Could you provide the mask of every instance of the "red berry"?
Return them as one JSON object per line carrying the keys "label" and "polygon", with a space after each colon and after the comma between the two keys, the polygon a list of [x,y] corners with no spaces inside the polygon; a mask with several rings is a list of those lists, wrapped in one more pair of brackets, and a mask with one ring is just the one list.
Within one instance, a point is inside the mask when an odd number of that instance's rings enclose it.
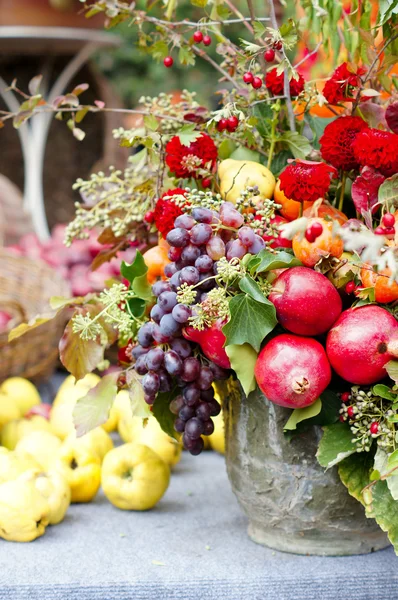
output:
{"label": "red berry", "polygon": [[253,81],[253,74],[250,72],[246,72],[245,74],[244,72],[243,79],[244,83],[249,84],[251,84]]}
{"label": "red berry", "polygon": [[213,180],[209,177],[202,179],[202,186],[203,188],[207,188],[211,186],[212,181]]}
{"label": "red berry", "polygon": [[262,82],[261,78],[256,76],[256,77],[253,78],[252,84],[253,88],[258,89],[262,87]]}
{"label": "red berry", "polygon": [[379,424],[377,422],[373,422],[370,426],[370,430],[371,434],[377,434],[379,430]]}
{"label": "red berry", "polygon": [[234,116],[229,117],[227,121],[228,121],[227,127],[228,131],[232,132],[235,131],[239,124],[239,120],[236,116],[232,115]]}
{"label": "red berry", "polygon": [[194,35],[193,33],[193,38],[196,43],[201,43],[203,40],[203,34],[199,29],[198,31],[195,31]]}
{"label": "red berry", "polygon": [[343,414],[339,417],[340,422],[345,422],[346,419],[345,418]]}
{"label": "red berry", "polygon": [[217,130],[220,131],[224,131],[228,126],[228,119],[224,118],[221,118],[217,123]]}
{"label": "red berry", "polygon": [[349,401],[350,397],[350,392],[345,392],[341,394],[341,399],[343,403],[347,403]]}
{"label": "red berry", "polygon": [[388,228],[393,227],[394,227],[395,223],[395,218],[393,214],[391,213],[387,213],[383,215],[382,221],[383,225]]}
{"label": "red berry", "polygon": [[205,35],[203,38],[203,44],[206,46],[210,46],[212,42],[212,39],[209,35]]}
{"label": "red berry", "polygon": [[280,41],[276,42],[273,45],[274,48],[279,51],[282,49],[282,42]]}
{"label": "red berry", "polygon": [[385,229],[381,226],[375,227],[374,234],[379,235],[385,235]]}
{"label": "red berry", "polygon": [[315,239],[321,235],[322,235],[323,231],[323,227],[321,223],[317,222],[314,222],[311,226],[311,231]]}
{"label": "red berry", "polygon": [[354,281],[350,281],[346,284],[345,288],[345,292],[348,294],[352,294],[355,291],[357,286],[356,285]]}
{"label": "red berry", "polygon": [[166,56],[163,62],[164,62],[164,66],[168,68],[172,67],[174,62],[173,58],[170,56]]}
{"label": "red berry", "polygon": [[386,227],[384,231],[385,236],[390,238],[391,237],[395,237],[395,228],[393,227]]}
{"label": "red berry", "polygon": [[307,228],[305,232],[305,237],[308,242],[312,243],[315,241],[316,237],[313,233],[312,231],[312,227],[308,228]]}
{"label": "red berry", "polygon": [[269,62],[273,62],[275,58],[275,52],[273,49],[269,49],[264,52],[264,57],[265,61]]}
{"label": "red berry", "polygon": [[347,410],[347,413],[348,417],[353,418],[354,414],[354,408],[351,406],[349,406]]}
{"label": "red berry", "polygon": [[148,210],[144,217],[144,221],[147,223],[153,223],[154,221],[154,211],[150,210],[149,212]]}

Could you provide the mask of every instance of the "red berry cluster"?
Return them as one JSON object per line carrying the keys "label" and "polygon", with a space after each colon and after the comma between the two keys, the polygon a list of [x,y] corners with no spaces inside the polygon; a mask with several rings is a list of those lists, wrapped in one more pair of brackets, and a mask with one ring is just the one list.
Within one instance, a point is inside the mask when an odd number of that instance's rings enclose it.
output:
{"label": "red berry cluster", "polygon": [[262,80],[261,78],[257,76],[253,76],[253,74],[249,71],[243,75],[243,81],[248,85],[252,85],[253,89],[258,89],[262,87]]}
{"label": "red berry cluster", "polygon": [[395,216],[391,213],[385,213],[382,218],[381,225],[375,228],[374,233],[377,235],[383,235],[391,239],[395,237]]}
{"label": "red berry cluster", "polygon": [[202,43],[202,41],[205,46],[210,46],[212,42],[212,38],[208,35],[203,35],[202,31],[198,30],[193,34],[193,40],[197,43]]}
{"label": "red berry cluster", "polygon": [[305,237],[308,242],[313,243],[323,232],[323,228],[322,224],[318,222],[315,222],[306,229],[305,233]]}
{"label": "red berry cluster", "polygon": [[[346,293],[350,295],[351,294],[355,293],[358,288],[354,281],[349,281],[344,288]],[[344,403],[344,400],[343,401]]]}
{"label": "red berry cluster", "polygon": [[220,119],[217,123],[217,130],[221,132],[226,130],[230,132],[234,132],[237,128],[239,124],[239,118],[234,115],[233,115],[228,118],[224,118]]}

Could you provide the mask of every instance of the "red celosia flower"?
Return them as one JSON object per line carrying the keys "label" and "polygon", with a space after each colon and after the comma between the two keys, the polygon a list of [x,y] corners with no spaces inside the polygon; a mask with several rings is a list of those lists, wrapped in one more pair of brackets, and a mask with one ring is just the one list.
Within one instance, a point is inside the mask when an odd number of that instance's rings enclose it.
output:
{"label": "red celosia flower", "polygon": [[154,222],[156,227],[161,234],[165,238],[171,229],[173,229],[175,220],[179,215],[183,214],[182,208],[170,199],[165,199],[165,197],[180,195],[185,195],[186,191],[180,188],[177,188],[172,190],[168,190],[157,202],[153,213]]}
{"label": "red celosia flower", "polygon": [[365,69],[361,67],[358,67],[357,71],[352,71],[346,61],[337,67],[330,79],[326,83],[322,92],[329,104],[336,104],[342,101],[353,101],[355,90],[360,86],[360,76],[365,73]]}
{"label": "red celosia flower", "polygon": [[353,145],[354,154],[357,161],[360,165],[373,167],[379,171],[384,175],[388,177],[398,172],[398,135],[393,133],[372,128],[368,128],[359,133],[356,138]]}
{"label": "red celosia flower", "polygon": [[200,169],[206,168],[211,171],[214,168],[217,157],[217,149],[213,141],[208,134],[202,133],[201,136],[187,146],[182,144],[179,137],[175,136],[170,140],[166,146],[166,162],[171,172],[180,178],[191,178],[199,179],[204,176],[196,171]]}
{"label": "red celosia flower", "polygon": [[358,167],[358,163],[354,156],[353,143],[359,132],[368,127],[367,123],[360,117],[343,116],[336,119],[327,125],[322,136],[319,141],[321,148],[321,154],[323,159],[337,168],[347,171]]}
{"label": "red celosia flower", "polygon": [[331,178],[337,176],[337,172],[335,168],[322,162],[314,162],[297,159],[294,163],[288,165],[280,175],[280,188],[288,198],[300,202],[313,202],[320,198],[324,198],[329,189]]}
{"label": "red celosia flower", "polygon": [[[264,79],[267,89],[274,95],[282,95],[284,91],[284,73],[277,75],[277,68],[275,67],[267,72]],[[303,91],[304,87],[304,80],[300,73],[297,81],[294,77],[290,81],[290,93],[292,97],[296,97]]]}

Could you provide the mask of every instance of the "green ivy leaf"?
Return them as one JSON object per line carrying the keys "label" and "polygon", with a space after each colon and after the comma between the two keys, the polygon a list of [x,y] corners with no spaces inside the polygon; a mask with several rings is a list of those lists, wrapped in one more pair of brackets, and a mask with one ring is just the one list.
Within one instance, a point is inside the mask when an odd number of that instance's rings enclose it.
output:
{"label": "green ivy leaf", "polygon": [[230,360],[232,368],[235,372],[243,389],[246,396],[248,396],[250,392],[256,390],[256,380],[254,374],[254,370],[258,355],[251,345],[247,343],[240,345],[229,345],[225,347],[226,353]]}
{"label": "green ivy leaf", "polygon": [[398,553],[398,504],[393,498],[388,488],[386,481],[377,481],[372,487],[368,489],[368,493],[366,497],[366,512],[367,516],[374,518],[383,531],[386,532],[390,541],[393,545],[396,553]]}
{"label": "green ivy leaf", "polygon": [[386,370],[389,377],[397,384],[398,384],[398,360],[392,360],[390,361],[383,366]]}
{"label": "green ivy leaf", "polygon": [[273,330],[277,323],[275,307],[271,302],[263,303],[255,300],[247,294],[238,294],[230,300],[229,305],[231,316],[230,321],[223,327],[223,331],[226,337],[226,345],[240,345],[248,343],[258,352],[262,342],[267,335]]}
{"label": "green ivy leaf", "polygon": [[372,391],[375,396],[378,396],[384,399],[389,400],[395,402],[398,398],[397,393],[395,393],[387,386],[382,384],[378,384],[374,386],[373,385]]}
{"label": "green ivy leaf", "polygon": [[284,431],[289,430],[295,430],[300,422],[310,419],[318,415],[321,411],[322,407],[322,403],[319,397],[313,404],[307,407],[299,409],[294,409],[284,427]]}
{"label": "green ivy leaf", "polygon": [[362,504],[365,505],[363,494],[363,489],[370,483],[370,474],[372,470],[372,465],[373,457],[368,453],[355,453],[345,459],[338,465],[338,470],[341,481],[347,487],[349,494]]}
{"label": "green ivy leaf", "polygon": [[177,440],[177,436],[174,427],[175,416],[170,410],[170,403],[178,394],[178,388],[174,388],[171,392],[159,393],[152,407],[152,413],[159,423],[164,432]]}
{"label": "green ivy leaf", "polygon": [[95,387],[90,389],[85,396],[77,400],[73,410],[73,421],[75,426],[77,437],[83,436],[90,431],[106,422],[109,417],[109,412],[117,393],[117,384],[118,373],[114,373],[104,376],[101,380]]}
{"label": "green ivy leaf", "polygon": [[[297,266],[301,266],[301,262],[292,254],[286,251],[281,251],[274,253],[264,249],[248,263],[247,267],[250,271],[255,264],[255,273],[261,273],[276,269]],[[258,262],[259,258],[261,262]]]}
{"label": "green ivy leaf", "polygon": [[398,174],[396,174],[391,177],[385,180],[381,185],[378,192],[378,201],[386,206],[389,210],[398,206]]}
{"label": "green ivy leaf", "polygon": [[147,274],[145,274],[135,278],[131,285],[131,288],[134,292],[139,298],[143,298],[149,301],[152,297],[152,287],[148,281]]}
{"label": "green ivy leaf", "polygon": [[144,315],[146,307],[146,301],[141,298],[135,297],[127,300],[126,305],[127,309],[131,316],[138,318],[138,319]]}
{"label": "green ivy leaf", "polygon": [[293,158],[293,154],[287,150],[282,150],[274,154],[272,160],[270,169],[276,178],[287,165],[289,159]]}
{"label": "green ivy leaf", "polygon": [[288,145],[289,149],[292,153],[295,158],[299,158],[304,159],[311,152],[312,148],[310,141],[304,136],[296,132],[287,131],[280,137],[280,141],[281,141]]}
{"label": "green ivy leaf", "polygon": [[121,266],[121,273],[124,278],[131,284],[135,278],[147,274],[148,268],[142,255],[138,250],[135,256],[134,262],[129,265],[123,260]]}
{"label": "green ivy leaf", "polygon": [[334,424],[323,427],[323,435],[318,448],[317,457],[319,464],[327,469],[337,464],[352,454],[356,452],[356,447],[352,442],[352,433],[348,424],[339,422]]}
{"label": "green ivy leaf", "polygon": [[250,276],[247,275],[240,280],[239,285],[240,289],[247,294],[252,298],[257,301],[264,304],[272,304],[264,295],[256,281]]}
{"label": "green ivy leaf", "polygon": [[188,146],[199,137],[201,136],[201,132],[195,130],[197,124],[193,123],[190,123],[183,126],[179,131],[178,136],[182,145]]}

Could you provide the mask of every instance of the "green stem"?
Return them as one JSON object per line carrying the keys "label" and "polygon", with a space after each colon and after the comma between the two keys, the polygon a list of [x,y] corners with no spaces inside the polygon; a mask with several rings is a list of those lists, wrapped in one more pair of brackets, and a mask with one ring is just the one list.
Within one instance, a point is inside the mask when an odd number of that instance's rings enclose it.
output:
{"label": "green stem", "polygon": [[301,218],[303,215],[303,204],[304,203],[300,202],[299,211],[298,218]]}
{"label": "green stem", "polygon": [[270,169],[271,167],[274,151],[275,149],[276,139],[275,135],[276,131],[276,126],[277,120],[274,118],[272,122],[271,131],[271,140],[267,164],[267,168]]}
{"label": "green stem", "polygon": [[343,208],[344,201],[345,187],[347,175],[348,174],[344,171],[342,176],[341,189],[338,207],[338,210],[341,212]]}

